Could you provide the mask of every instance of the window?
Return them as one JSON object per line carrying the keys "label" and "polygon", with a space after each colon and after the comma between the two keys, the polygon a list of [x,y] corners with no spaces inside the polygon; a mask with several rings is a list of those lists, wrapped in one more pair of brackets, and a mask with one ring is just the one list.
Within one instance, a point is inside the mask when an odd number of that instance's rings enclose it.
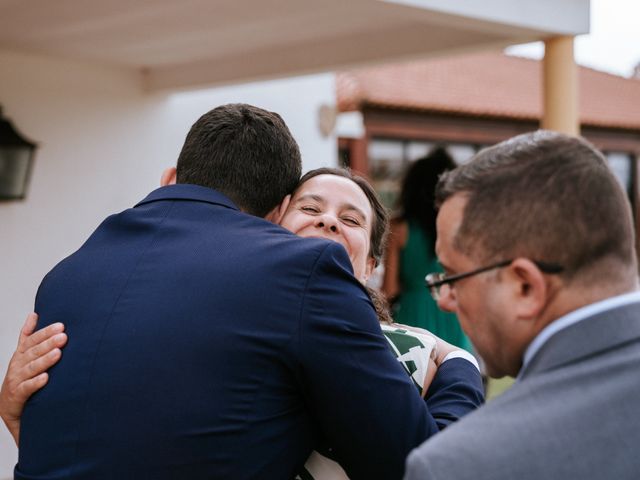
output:
{"label": "window", "polygon": [[464,144],[447,144],[446,148],[448,152],[453,158],[457,165],[461,165],[468,162],[471,158],[481,147],[476,145]]}
{"label": "window", "polygon": [[382,138],[373,138],[368,145],[368,164],[369,176],[374,187],[387,207],[393,209],[396,205],[396,201],[400,193],[402,179],[408,167],[412,162],[429,154],[436,145],[444,145],[448,152],[457,164],[465,163],[477,152],[480,147],[472,144],[455,143],[440,143],[424,141]]}
{"label": "window", "polygon": [[606,152],[605,154],[610,168],[633,203],[633,198],[632,194],[634,185],[633,178],[633,155],[625,152]]}

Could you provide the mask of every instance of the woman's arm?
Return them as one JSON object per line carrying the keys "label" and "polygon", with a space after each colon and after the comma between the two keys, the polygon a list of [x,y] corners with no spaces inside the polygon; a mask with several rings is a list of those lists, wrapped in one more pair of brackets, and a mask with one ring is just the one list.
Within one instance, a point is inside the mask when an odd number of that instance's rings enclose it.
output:
{"label": "woman's arm", "polygon": [[32,394],[43,387],[48,381],[47,370],[61,359],[61,348],[67,343],[67,336],[63,331],[65,326],[61,323],[55,323],[34,333],[38,316],[34,313],[30,313],[27,318],[19,336],[18,346],[11,359],[0,392],[0,415],[18,446],[19,441],[20,419],[25,403]]}

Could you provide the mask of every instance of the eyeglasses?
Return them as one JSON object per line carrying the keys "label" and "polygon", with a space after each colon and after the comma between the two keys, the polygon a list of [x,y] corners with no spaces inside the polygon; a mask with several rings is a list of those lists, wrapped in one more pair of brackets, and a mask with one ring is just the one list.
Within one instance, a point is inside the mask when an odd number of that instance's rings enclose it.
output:
{"label": "eyeglasses", "polygon": [[[443,273],[439,272],[428,274],[425,278],[426,285],[435,301],[448,294],[448,289],[450,289],[452,284],[459,280],[466,278],[495,269],[505,267],[513,263],[513,258],[473,270],[468,272],[447,276]],[[543,273],[554,274],[561,273],[565,267],[555,264],[537,261],[532,261]]]}

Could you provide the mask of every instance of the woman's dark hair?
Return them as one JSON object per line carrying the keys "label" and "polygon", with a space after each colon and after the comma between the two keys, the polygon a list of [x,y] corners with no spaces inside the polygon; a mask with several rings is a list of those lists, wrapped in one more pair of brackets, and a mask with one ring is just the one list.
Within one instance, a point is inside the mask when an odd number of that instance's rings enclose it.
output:
{"label": "woman's dark hair", "polygon": [[312,170],[303,175],[298,184],[296,190],[300,188],[303,184],[312,178],[321,175],[333,175],[343,177],[352,181],[359,186],[366,196],[371,206],[373,213],[373,219],[370,240],[370,250],[369,255],[376,260],[376,265],[378,265],[383,255],[389,224],[389,216],[387,210],[381,202],[376,192],[366,179],[362,177],[352,173],[349,169],[324,167]]}
{"label": "woman's dark hair", "polygon": [[391,314],[391,310],[388,302],[386,298],[379,290],[366,286],[366,289],[371,299],[375,311],[379,321],[389,325],[393,324],[393,319]]}
{"label": "woman's dark hair", "polygon": [[423,230],[431,244],[432,248],[435,248],[437,211],[434,205],[436,186],[441,175],[446,172],[455,168],[455,163],[444,147],[438,146],[427,155],[413,162],[408,169],[404,177],[399,201],[400,213],[400,219],[407,221],[416,221]]}

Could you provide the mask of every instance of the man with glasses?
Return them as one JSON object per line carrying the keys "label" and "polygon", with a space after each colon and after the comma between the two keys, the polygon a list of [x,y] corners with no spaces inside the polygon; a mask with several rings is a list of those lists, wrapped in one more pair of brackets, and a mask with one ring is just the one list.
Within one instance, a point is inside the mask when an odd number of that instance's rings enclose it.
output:
{"label": "man with glasses", "polygon": [[640,456],[634,453],[640,441],[640,415],[636,412],[640,401],[640,298],[632,216],[628,200],[600,153],[582,139],[543,131],[522,135],[480,152],[470,163],[442,176],[436,197],[439,205],[437,253],[446,273],[427,275],[426,284],[442,309],[455,312],[493,378],[508,375],[517,377],[513,388],[416,449],[408,458],[406,479],[574,479],[597,478],[634,479],[640,475]]}

